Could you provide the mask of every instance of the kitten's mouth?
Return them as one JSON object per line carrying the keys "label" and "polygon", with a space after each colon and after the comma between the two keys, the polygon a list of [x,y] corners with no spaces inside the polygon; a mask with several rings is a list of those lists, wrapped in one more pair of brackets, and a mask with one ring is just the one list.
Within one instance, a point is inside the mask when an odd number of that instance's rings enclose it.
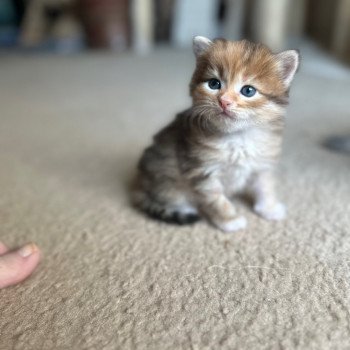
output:
{"label": "kitten's mouth", "polygon": [[235,113],[231,111],[226,110],[222,110],[220,114],[221,116],[228,117],[232,119],[236,119],[237,116],[236,113]]}

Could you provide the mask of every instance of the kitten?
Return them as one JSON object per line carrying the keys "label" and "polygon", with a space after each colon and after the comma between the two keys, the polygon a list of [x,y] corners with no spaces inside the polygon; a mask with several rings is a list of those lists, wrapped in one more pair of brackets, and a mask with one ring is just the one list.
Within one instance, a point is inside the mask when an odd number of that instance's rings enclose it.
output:
{"label": "kitten", "polygon": [[274,168],[280,154],[284,121],[285,108],[288,102],[288,90],[299,64],[299,53],[291,49],[275,55],[266,46],[245,41],[232,42],[221,39],[211,41],[207,38],[196,36],[193,41],[193,47],[196,58],[196,66],[190,85],[190,92],[193,102],[192,107],[178,114],[174,120],[154,137],[153,144],[144,151],[138,166],[138,175],[133,195],[133,203],[151,216],[169,222],[190,223],[204,217],[215,226],[226,232],[242,229],[246,226],[246,219],[238,215],[235,207],[231,201],[232,196],[242,193],[249,193],[254,201],[254,212],[268,220],[282,220],[285,216],[285,206],[276,199],[274,180]]}

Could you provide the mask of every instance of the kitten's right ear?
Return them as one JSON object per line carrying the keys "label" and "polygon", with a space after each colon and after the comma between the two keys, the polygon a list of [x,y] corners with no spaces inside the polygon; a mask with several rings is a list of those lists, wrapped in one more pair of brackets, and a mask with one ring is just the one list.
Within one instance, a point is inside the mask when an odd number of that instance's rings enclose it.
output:
{"label": "kitten's right ear", "polygon": [[201,36],[195,36],[193,39],[193,50],[196,57],[198,57],[208,49],[213,43],[211,40],[205,37]]}
{"label": "kitten's right ear", "polygon": [[288,50],[280,53],[276,55],[277,61],[281,75],[281,76],[286,87],[289,87],[299,66],[300,62],[300,55],[298,50]]}

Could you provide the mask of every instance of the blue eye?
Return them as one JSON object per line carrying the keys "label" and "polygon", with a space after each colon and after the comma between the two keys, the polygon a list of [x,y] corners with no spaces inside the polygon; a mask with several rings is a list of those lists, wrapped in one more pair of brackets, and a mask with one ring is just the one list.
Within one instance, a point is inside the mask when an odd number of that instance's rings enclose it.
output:
{"label": "blue eye", "polygon": [[217,79],[213,78],[208,81],[208,85],[210,89],[215,90],[219,90],[221,87],[221,82]]}
{"label": "blue eye", "polygon": [[241,94],[247,97],[251,97],[255,95],[256,93],[256,89],[253,87],[249,85],[245,85],[245,87],[244,85],[240,91]]}

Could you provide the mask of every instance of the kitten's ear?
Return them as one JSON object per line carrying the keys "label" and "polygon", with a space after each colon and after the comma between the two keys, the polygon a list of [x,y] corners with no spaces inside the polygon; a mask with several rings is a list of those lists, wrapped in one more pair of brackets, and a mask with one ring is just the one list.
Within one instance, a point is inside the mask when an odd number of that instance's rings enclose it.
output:
{"label": "kitten's ear", "polygon": [[207,38],[202,36],[195,36],[193,39],[193,50],[196,57],[200,56],[203,53],[213,44],[213,42]]}
{"label": "kitten's ear", "polygon": [[296,50],[288,50],[280,53],[276,55],[277,60],[282,77],[284,83],[286,87],[289,87],[299,66],[300,60],[300,55],[298,51]]}

